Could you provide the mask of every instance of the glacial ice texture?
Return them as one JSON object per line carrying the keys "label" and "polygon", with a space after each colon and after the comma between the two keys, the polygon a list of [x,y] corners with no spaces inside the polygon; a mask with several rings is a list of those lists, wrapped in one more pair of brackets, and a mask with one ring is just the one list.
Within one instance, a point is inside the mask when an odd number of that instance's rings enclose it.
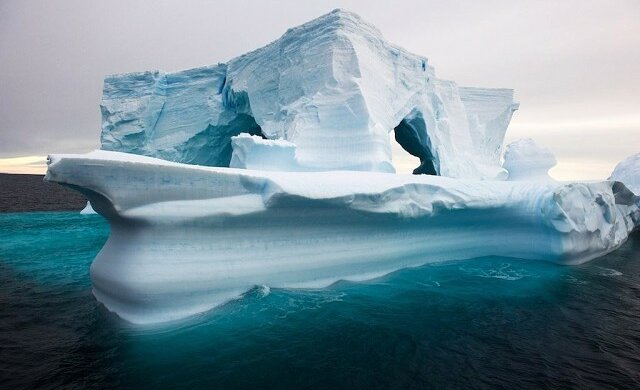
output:
{"label": "glacial ice texture", "polygon": [[[352,13],[336,10],[319,18],[289,30],[279,39],[266,46],[221,64],[173,73],[147,72],[113,75],[105,79],[102,103],[102,149],[145,155],[188,164],[229,167],[232,156],[232,137],[244,132],[271,140],[283,140],[296,145],[296,170],[307,171],[346,170],[394,172],[391,160],[390,131],[407,151],[420,159],[420,166],[414,172],[470,179],[505,179],[506,173],[500,165],[504,135],[517,104],[510,89],[460,87],[453,81],[438,79],[428,60],[387,42],[376,28]],[[281,158],[282,148],[252,148],[262,156],[253,158],[249,149],[242,149],[243,161],[272,160],[268,153],[275,153],[274,160]]]}

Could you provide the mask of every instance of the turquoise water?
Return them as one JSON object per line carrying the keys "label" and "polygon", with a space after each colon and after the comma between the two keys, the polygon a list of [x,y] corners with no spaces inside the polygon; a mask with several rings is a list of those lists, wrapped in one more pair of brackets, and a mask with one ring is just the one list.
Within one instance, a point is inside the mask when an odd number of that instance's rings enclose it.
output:
{"label": "turquoise water", "polygon": [[373,281],[360,283],[340,282],[321,290],[291,290],[256,287],[238,300],[179,324],[145,329],[129,326],[99,305],[92,297],[88,266],[108,236],[108,226],[101,217],[62,212],[0,214],[0,388],[85,388],[89,387],[160,388],[425,388],[568,387],[627,388],[640,387],[640,238],[637,234],[622,249],[580,267],[561,267],[546,263],[494,257],[439,264],[403,270]]}

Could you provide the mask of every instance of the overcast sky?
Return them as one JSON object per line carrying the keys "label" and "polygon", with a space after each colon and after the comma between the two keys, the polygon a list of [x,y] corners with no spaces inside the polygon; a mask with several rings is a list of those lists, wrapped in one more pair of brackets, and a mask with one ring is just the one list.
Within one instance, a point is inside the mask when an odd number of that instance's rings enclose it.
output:
{"label": "overcast sky", "polygon": [[[354,11],[377,26],[388,40],[429,58],[439,78],[452,79],[463,85],[514,88],[521,105],[507,133],[507,142],[527,135],[552,149],[561,163],[552,173],[559,178],[606,178],[617,161],[640,150],[640,0],[596,1],[392,1],[168,1],[49,1],[1,0],[0,5],[0,159],[68,152],[83,152],[99,147],[100,119],[99,106],[103,77],[107,74],[156,69],[172,71],[225,61],[275,40],[290,27],[298,25],[338,7]],[[0,171],[25,164],[41,169],[36,160],[0,160]]]}

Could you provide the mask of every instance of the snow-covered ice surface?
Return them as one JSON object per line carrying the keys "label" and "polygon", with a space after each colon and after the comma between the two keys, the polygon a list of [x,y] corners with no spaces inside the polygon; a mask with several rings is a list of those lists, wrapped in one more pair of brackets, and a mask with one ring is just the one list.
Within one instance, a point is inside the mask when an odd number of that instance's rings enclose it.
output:
{"label": "snow-covered ice surface", "polygon": [[[427,58],[410,53],[386,41],[378,29],[354,14],[343,10],[336,10],[319,18],[289,30],[279,39],[268,45],[222,64],[172,73],[155,71],[115,75],[105,78],[102,102],[102,149],[145,155],[183,163],[212,166],[229,166],[232,153],[230,138],[243,132],[274,140],[279,139],[295,143],[297,171],[351,170],[393,172],[389,134],[392,130],[405,149],[423,161],[419,172],[434,171],[443,176],[482,179],[505,178],[507,173],[500,167],[501,147],[512,114],[517,107],[511,89],[459,87],[455,82],[438,79]],[[269,152],[282,153],[278,148],[243,149],[245,154],[254,150],[266,156]]]}
{"label": "snow-covered ice surface", "polygon": [[623,182],[627,188],[628,188],[636,194],[640,195],[640,152],[629,157],[617,164],[609,179]]}
{"label": "snow-covered ice surface", "polygon": [[178,319],[212,308],[260,284],[272,287],[323,287],[339,279],[364,280],[405,267],[417,266],[429,262],[494,255],[544,260],[565,264],[579,264],[619,247],[639,220],[637,197],[619,182],[559,183],[460,180],[436,176],[344,171],[322,172],[283,172],[195,166],[117,152],[97,151],[83,155],[51,155],[46,179],[71,186],[86,194],[95,209],[111,223],[111,236],[91,267],[95,296],[111,310],[133,323],[154,323]]}

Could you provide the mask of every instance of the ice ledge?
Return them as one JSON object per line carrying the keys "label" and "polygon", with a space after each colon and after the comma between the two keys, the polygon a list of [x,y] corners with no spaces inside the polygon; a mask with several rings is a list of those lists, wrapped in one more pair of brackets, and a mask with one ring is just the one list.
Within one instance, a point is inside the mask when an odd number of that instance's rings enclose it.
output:
{"label": "ice ledge", "polygon": [[230,164],[230,168],[237,168],[268,171],[307,171],[298,162],[296,158],[296,147],[294,143],[283,140],[268,140],[261,137],[244,133],[242,133],[237,136],[231,137],[232,153]]}
{"label": "ice ledge", "polygon": [[111,225],[110,237],[90,268],[95,297],[127,321],[144,324],[175,320],[212,308],[258,284],[276,287],[323,286],[340,279],[359,280],[430,262],[493,255],[550,261],[562,264],[579,264],[617,248],[640,221],[638,197],[617,181],[561,184],[551,183],[466,181],[433,176],[418,176],[365,172],[272,172],[193,166],[116,152],[97,151],[84,155],[51,155],[46,179],[67,185],[85,194],[97,212],[103,215]]}

